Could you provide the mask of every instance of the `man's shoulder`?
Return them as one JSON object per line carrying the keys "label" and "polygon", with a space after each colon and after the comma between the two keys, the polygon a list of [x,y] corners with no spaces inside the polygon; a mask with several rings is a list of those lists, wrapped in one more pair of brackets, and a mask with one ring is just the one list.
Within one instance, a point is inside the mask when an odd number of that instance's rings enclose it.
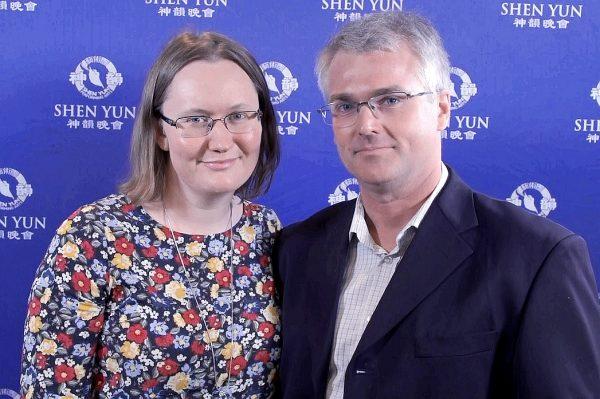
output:
{"label": "man's shoulder", "polygon": [[572,231],[548,218],[537,215],[505,201],[493,198],[484,194],[474,192],[474,203],[479,224],[482,227],[499,238],[504,236],[513,238],[526,239],[531,243],[538,242],[544,242],[551,245],[569,236],[574,235]]}
{"label": "man's shoulder", "polygon": [[[289,239],[290,237],[302,239],[302,238],[317,237],[325,234],[328,228],[335,228],[340,225],[348,224],[348,229],[355,208],[356,200],[352,200],[339,203],[328,207],[321,210],[304,220],[297,222],[285,227],[282,232],[281,237],[284,240]],[[339,234],[347,234],[348,232],[338,231]]]}

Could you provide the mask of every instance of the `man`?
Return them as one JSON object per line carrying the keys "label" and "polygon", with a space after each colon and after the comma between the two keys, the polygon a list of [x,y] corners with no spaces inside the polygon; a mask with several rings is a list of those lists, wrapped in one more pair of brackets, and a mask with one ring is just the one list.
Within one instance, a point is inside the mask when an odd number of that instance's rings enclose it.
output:
{"label": "man", "polygon": [[360,183],[360,199],[332,206],[283,231],[277,256],[282,312],[283,343],[280,384],[284,398],[600,398],[600,311],[598,294],[585,242],[578,236],[550,221],[530,214],[510,204],[473,192],[441,159],[440,131],[447,127],[450,111],[448,58],[438,34],[428,21],[411,14],[382,12],[348,24],[328,44],[319,57],[317,68],[319,84],[329,104],[320,110],[332,127],[341,161]]}

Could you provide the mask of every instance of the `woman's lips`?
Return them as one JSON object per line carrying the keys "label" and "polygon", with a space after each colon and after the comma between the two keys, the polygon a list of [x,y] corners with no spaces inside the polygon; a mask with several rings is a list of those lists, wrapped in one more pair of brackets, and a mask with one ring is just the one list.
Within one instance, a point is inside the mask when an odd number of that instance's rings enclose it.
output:
{"label": "woman's lips", "polygon": [[220,160],[216,160],[200,161],[199,163],[203,164],[206,167],[212,170],[218,171],[223,170],[225,170],[231,167],[239,158],[230,158],[228,159]]}

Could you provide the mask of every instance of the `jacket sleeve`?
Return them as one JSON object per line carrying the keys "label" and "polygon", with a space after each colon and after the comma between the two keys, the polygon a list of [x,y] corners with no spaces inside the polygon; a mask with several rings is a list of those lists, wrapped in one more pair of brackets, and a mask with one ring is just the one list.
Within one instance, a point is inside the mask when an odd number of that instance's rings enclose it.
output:
{"label": "jacket sleeve", "polygon": [[514,357],[513,378],[516,398],[600,398],[600,307],[597,289],[586,245],[582,238],[573,234],[561,240],[550,252],[541,266],[531,286],[522,316],[520,331],[516,344]]}

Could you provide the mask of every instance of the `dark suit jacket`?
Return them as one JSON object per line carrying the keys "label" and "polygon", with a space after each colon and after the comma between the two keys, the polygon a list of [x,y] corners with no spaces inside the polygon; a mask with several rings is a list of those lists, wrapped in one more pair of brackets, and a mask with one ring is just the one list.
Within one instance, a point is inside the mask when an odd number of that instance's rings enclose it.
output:
{"label": "dark suit jacket", "polygon": [[[532,215],[517,207],[474,192],[451,171],[447,183],[428,211],[369,322],[345,374],[345,398],[600,398],[600,308],[597,289],[586,246],[583,239],[551,221]],[[283,398],[324,398],[339,296],[349,247],[348,233],[356,202],[352,201],[331,206],[302,222],[284,229],[276,254],[277,276],[282,304],[283,345],[280,370],[280,387]]]}

